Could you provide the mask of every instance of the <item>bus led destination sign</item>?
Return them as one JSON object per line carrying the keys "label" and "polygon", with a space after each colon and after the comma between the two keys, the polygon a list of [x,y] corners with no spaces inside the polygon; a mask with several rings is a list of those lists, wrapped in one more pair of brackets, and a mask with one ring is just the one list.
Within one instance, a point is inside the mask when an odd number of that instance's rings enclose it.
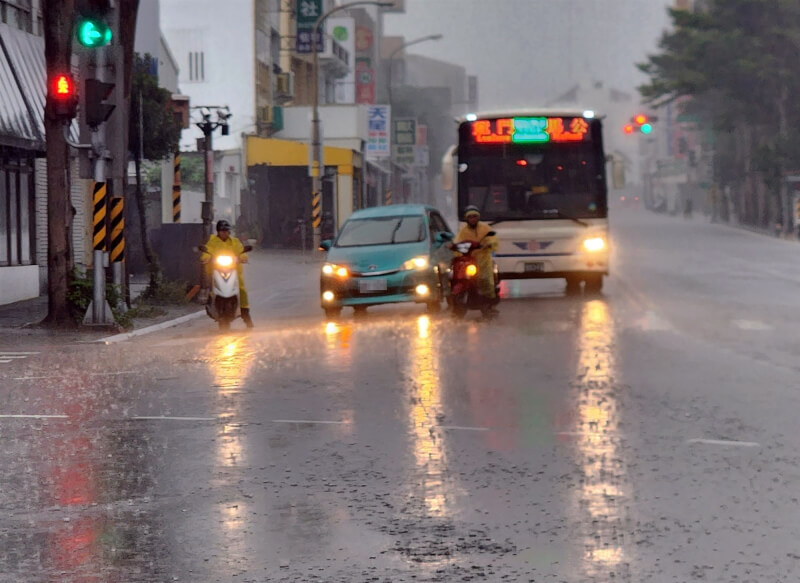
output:
{"label": "bus led destination sign", "polygon": [[590,140],[589,122],[581,117],[570,118],[554,117],[519,117],[517,118],[504,118],[492,120],[479,120],[472,123],[472,133],[475,143],[483,144],[570,142],[581,142]]}

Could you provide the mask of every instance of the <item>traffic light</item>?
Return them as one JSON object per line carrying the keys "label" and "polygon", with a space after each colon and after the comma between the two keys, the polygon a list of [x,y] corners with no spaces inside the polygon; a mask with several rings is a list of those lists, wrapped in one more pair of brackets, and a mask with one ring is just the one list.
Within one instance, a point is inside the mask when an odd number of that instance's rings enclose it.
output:
{"label": "traffic light", "polygon": [[108,45],[112,39],[112,33],[111,29],[102,19],[95,17],[84,17],[78,22],[77,29],[77,38],[79,43],[83,46],[89,48],[95,48]]}
{"label": "traffic light", "polygon": [[74,119],[77,113],[78,99],[74,78],[69,74],[61,73],[53,76],[48,84],[48,110],[50,115],[56,119],[67,120]]}
{"label": "traffic light", "polygon": [[624,133],[629,135],[634,133],[635,129],[633,125],[631,124],[626,124],[623,128]]}
{"label": "traffic light", "polygon": [[633,122],[638,125],[641,126],[645,124],[647,124],[648,120],[647,116],[643,114],[638,114],[633,118]]}
{"label": "traffic light", "polygon": [[94,79],[86,79],[84,87],[85,104],[84,119],[87,125],[92,128],[96,128],[108,119],[116,106],[112,104],[104,103],[115,87],[115,83],[107,83]]}
{"label": "traffic light", "polygon": [[657,121],[658,118],[654,116],[650,116],[643,114],[637,114],[630,119],[631,123],[624,126],[624,130],[626,134],[640,133],[647,135],[651,134],[653,130],[653,122]]}

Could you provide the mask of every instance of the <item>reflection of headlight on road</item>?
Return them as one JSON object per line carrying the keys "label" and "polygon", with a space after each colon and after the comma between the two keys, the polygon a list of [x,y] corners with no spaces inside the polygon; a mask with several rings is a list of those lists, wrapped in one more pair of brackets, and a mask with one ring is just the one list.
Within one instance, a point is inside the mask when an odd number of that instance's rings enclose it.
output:
{"label": "reflection of headlight on road", "polygon": [[325,264],[322,269],[323,274],[330,276],[335,275],[341,278],[345,278],[348,277],[349,273],[348,269],[346,267],[340,266],[333,264]]}
{"label": "reflection of headlight on road", "polygon": [[478,271],[477,266],[473,264],[471,264],[466,267],[466,274],[468,277],[472,277],[476,275]]}
{"label": "reflection of headlight on road", "polygon": [[596,237],[594,238],[587,239],[583,241],[583,246],[586,251],[592,252],[596,252],[603,251],[606,247],[606,243],[603,237]]}
{"label": "reflection of headlight on road", "polygon": [[220,267],[230,267],[234,261],[233,257],[226,255],[221,255],[216,258],[216,264]]}
{"label": "reflection of headlight on road", "polygon": [[427,257],[421,256],[420,257],[416,257],[407,261],[403,265],[403,269],[407,270],[420,269],[424,269],[428,267],[428,261]]}

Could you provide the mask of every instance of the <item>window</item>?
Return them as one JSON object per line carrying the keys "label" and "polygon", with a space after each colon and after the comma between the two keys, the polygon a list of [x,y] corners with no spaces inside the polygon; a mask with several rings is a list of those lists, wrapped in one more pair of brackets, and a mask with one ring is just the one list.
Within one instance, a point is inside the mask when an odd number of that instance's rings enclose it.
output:
{"label": "window", "polygon": [[31,0],[0,0],[0,20],[9,25],[29,33],[33,33],[33,18],[32,13]]}
{"label": "window", "polygon": [[0,159],[0,266],[27,265],[34,263],[34,219],[33,210],[34,206],[33,169],[32,160],[24,159]]}
{"label": "window", "polygon": [[205,74],[204,51],[193,51],[189,53],[189,81],[205,81]]}

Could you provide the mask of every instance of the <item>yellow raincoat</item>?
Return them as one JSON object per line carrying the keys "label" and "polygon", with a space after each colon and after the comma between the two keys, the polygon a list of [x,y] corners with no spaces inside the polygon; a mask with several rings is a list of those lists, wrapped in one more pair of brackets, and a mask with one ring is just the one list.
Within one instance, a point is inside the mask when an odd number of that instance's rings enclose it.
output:
{"label": "yellow raincoat", "polygon": [[495,236],[487,237],[486,235],[493,229],[484,222],[478,222],[475,228],[470,227],[468,224],[461,228],[455,240],[455,243],[464,242],[475,242],[479,243],[483,241],[484,248],[479,250],[473,251],[472,255],[475,259],[478,269],[478,290],[480,294],[486,298],[493,299],[496,297],[495,285],[493,269],[492,252],[497,250],[499,246],[499,242]]}
{"label": "yellow raincoat", "polygon": [[225,242],[215,234],[212,234],[206,244],[208,251],[201,254],[201,261],[206,265],[207,273],[210,278],[213,267],[210,263],[211,258],[221,254],[228,254],[236,256],[239,260],[237,264],[237,273],[239,281],[240,293],[239,301],[241,309],[249,309],[249,303],[248,296],[243,276],[243,263],[247,263],[247,256],[244,250],[244,246],[239,239],[231,236]]}

